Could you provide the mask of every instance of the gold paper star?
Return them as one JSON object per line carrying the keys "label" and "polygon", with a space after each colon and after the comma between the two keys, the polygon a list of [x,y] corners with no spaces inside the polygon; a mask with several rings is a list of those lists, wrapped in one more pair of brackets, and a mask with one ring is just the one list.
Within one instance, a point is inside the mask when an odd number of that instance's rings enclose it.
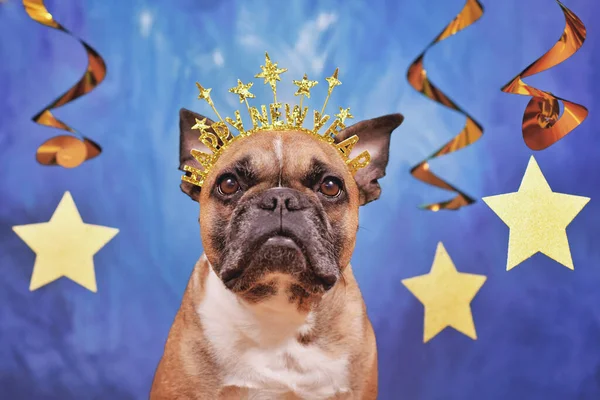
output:
{"label": "gold paper star", "polygon": [[451,327],[473,339],[477,338],[470,304],[486,280],[486,276],[458,272],[441,242],[437,246],[436,253],[430,273],[412,278],[402,280],[403,285],[424,305],[424,344],[430,340],[447,327]]}
{"label": "gold paper star", "polygon": [[301,81],[295,80],[293,80],[293,84],[297,86],[298,88],[297,92],[295,94],[296,96],[301,95],[305,96],[310,99],[310,89],[314,87],[319,82],[315,81],[312,81],[308,80],[306,73]]}
{"label": "gold paper star", "polygon": [[201,131],[201,133],[205,132],[206,130],[210,128],[210,126],[206,124],[207,118],[200,120],[196,118],[195,120],[196,122],[195,126],[194,124],[191,129],[196,129]]}
{"label": "gold paper star", "polygon": [[486,197],[482,199],[504,222],[510,228],[507,265],[508,271],[540,251],[541,252],[570,269],[574,269],[566,232],[566,228],[588,202],[591,198],[552,192],[533,155],[530,159],[518,192]]}
{"label": "gold paper star", "polygon": [[277,63],[272,63],[269,57],[268,53],[265,53],[265,66],[260,66],[262,72],[256,75],[255,74],[255,78],[264,78],[264,84],[269,83],[274,91],[275,89],[276,82],[281,80],[279,75],[287,71],[287,69],[281,68],[277,68]]}
{"label": "gold paper star", "polygon": [[352,114],[350,112],[350,108],[344,109],[341,106],[339,114],[335,114],[336,117],[343,123],[345,123],[345,120],[348,118],[352,119],[354,118]]}
{"label": "gold paper star", "polygon": [[328,83],[328,92],[329,90],[330,94],[334,87],[343,84],[337,79],[338,77],[338,68],[336,68],[336,69],[331,77],[325,78]]}
{"label": "gold paper star", "polygon": [[196,83],[197,87],[199,90],[199,92],[198,99],[203,100],[201,99],[205,100],[210,103],[211,98],[210,96],[211,88],[206,89],[203,87],[197,82]]}
{"label": "gold paper star", "polygon": [[229,92],[239,95],[240,101],[240,103],[244,102],[246,98],[255,98],[254,94],[250,93],[249,89],[253,86],[253,83],[251,82],[245,85],[244,85],[240,79],[238,79],[238,83],[236,87],[229,89]]}
{"label": "gold paper star", "polygon": [[88,224],[83,222],[70,193],[66,191],[49,222],[17,226],[13,226],[14,231],[36,254],[30,285],[30,291],[35,290],[63,276],[67,277],[84,287],[93,292],[97,291],[96,280],[93,261],[93,255],[97,252],[117,234],[119,230],[114,228]]}

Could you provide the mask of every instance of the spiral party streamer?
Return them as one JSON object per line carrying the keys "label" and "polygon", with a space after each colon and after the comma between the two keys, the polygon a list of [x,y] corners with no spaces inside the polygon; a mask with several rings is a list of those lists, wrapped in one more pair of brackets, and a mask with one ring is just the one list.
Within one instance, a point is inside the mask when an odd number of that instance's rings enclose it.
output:
{"label": "spiral party streamer", "polygon": [[101,153],[101,147],[91,140],[83,136],[61,121],[54,117],[51,110],[62,106],[88,93],[101,83],[106,74],[106,66],[104,60],[95,50],[82,40],[77,38],[70,32],[58,23],[47,10],[44,4],[44,0],[23,0],[23,4],[28,15],[34,20],[46,26],[60,30],[74,37],[83,45],[88,57],[88,63],[85,73],[75,85],[32,118],[38,124],[63,130],[75,135],[62,135],[54,137],[45,142],[37,149],[36,156],[37,161],[44,165],[58,165],[68,168],[73,168],[88,160],[97,156]]}
{"label": "spiral party streamer", "polygon": [[[522,125],[523,138],[527,146],[533,150],[543,150],[557,142],[573,130],[584,121],[588,114],[588,110],[584,106],[565,100],[550,93],[534,88],[522,82],[522,78],[528,77],[554,67],[569,58],[582,47],[586,37],[586,29],[581,20],[558,0],[557,1],[565,16],[566,22],[565,30],[556,44],[546,53],[534,62],[502,88],[503,92],[522,95],[532,96],[525,110]],[[563,102],[563,112],[561,117],[559,101]]]}
{"label": "spiral party streamer", "polygon": [[466,116],[466,124],[462,131],[437,151],[411,169],[411,173],[415,178],[433,186],[457,193],[454,198],[446,201],[425,205],[420,207],[433,211],[437,211],[441,209],[456,210],[464,206],[474,203],[474,199],[438,177],[430,170],[429,161],[433,159],[459,150],[475,142],[482,136],[483,132],[481,125],[465,112],[429,81],[423,62],[426,51],[437,43],[453,35],[471,25],[483,15],[483,6],[476,0],[467,0],[463,9],[425,49],[409,67],[407,77],[409,84],[418,91],[429,98],[447,107],[457,111]]}

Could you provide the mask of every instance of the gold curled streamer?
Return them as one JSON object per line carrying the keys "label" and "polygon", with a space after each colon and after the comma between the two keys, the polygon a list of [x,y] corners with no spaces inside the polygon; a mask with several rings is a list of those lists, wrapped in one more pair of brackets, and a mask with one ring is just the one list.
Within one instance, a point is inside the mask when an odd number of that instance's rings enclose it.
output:
{"label": "gold curled streamer", "polygon": [[104,60],[95,50],[82,40],[76,37],[56,21],[46,8],[43,0],[22,0],[25,9],[30,18],[46,26],[65,32],[79,41],[84,47],[88,57],[88,62],[85,73],[75,85],[32,118],[38,124],[63,130],[75,135],[62,135],[51,138],[38,147],[36,154],[37,161],[44,165],[59,165],[66,168],[74,168],[86,161],[99,155],[102,151],[100,146],[90,139],[84,137],[66,124],[54,117],[51,110],[62,106],[90,92],[103,81],[106,74],[106,66]]}
{"label": "gold curled streamer", "polygon": [[[549,92],[543,91],[525,84],[522,79],[554,67],[569,58],[581,48],[586,38],[586,29],[581,20],[558,0],[557,1],[565,16],[566,24],[564,31],[557,43],[547,52],[520,73],[501,89],[503,92],[528,96],[532,96],[525,110],[522,125],[523,138],[527,146],[532,150],[543,150],[554,144],[573,130],[584,121],[588,114],[587,108],[583,106],[558,97]],[[563,102],[563,112],[560,116],[559,101]]]}
{"label": "gold curled streamer", "polygon": [[457,111],[466,117],[466,124],[462,131],[437,151],[412,168],[411,173],[415,178],[430,185],[453,192],[457,194],[453,199],[421,206],[421,208],[436,211],[442,209],[455,210],[475,202],[475,200],[460,190],[435,175],[430,169],[429,161],[433,159],[459,150],[479,140],[483,133],[482,127],[467,113],[459,107],[427,79],[427,72],[423,65],[423,60],[426,52],[437,43],[453,35],[471,25],[483,15],[483,7],[478,0],[467,0],[463,9],[423,51],[409,67],[407,75],[407,80],[412,87],[427,97],[447,107]]}

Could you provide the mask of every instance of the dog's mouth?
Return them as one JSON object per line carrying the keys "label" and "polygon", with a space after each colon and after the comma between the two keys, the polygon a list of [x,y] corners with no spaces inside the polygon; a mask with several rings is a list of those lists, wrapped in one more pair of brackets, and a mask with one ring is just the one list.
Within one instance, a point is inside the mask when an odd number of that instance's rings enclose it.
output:
{"label": "dog's mouth", "polygon": [[225,286],[232,291],[241,292],[249,290],[260,278],[265,272],[278,272],[288,274],[306,282],[308,286],[318,286],[325,290],[329,289],[337,282],[337,277],[327,276],[322,276],[314,271],[310,263],[307,249],[304,243],[292,233],[286,232],[275,232],[256,239],[248,247],[244,258],[247,262],[230,269],[221,271],[221,278]]}
{"label": "dog's mouth", "polygon": [[298,251],[302,251],[301,249],[293,238],[289,236],[277,234],[277,235],[269,237],[264,243],[265,246],[274,246],[297,249]]}
{"label": "dog's mouth", "polygon": [[277,232],[265,235],[257,239],[249,246],[245,252],[244,259],[249,260],[248,265],[239,265],[235,268],[229,269],[221,272],[221,278],[223,282],[229,289],[233,289],[243,276],[247,272],[253,261],[261,255],[267,253],[265,258],[274,263],[278,261],[272,254],[269,258],[270,253],[282,252],[294,253],[298,256],[302,256],[306,263],[306,256],[304,256],[301,246],[297,243],[298,239],[294,238],[290,235]]}

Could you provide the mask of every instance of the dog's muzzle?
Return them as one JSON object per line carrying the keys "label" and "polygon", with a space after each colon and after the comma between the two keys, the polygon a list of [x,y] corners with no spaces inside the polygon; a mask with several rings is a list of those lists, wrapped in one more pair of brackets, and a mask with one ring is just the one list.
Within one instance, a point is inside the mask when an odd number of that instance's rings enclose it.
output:
{"label": "dog's muzzle", "polygon": [[239,280],[245,276],[247,268],[254,270],[252,275],[256,275],[257,269],[282,272],[301,277],[328,290],[336,283],[339,277],[339,272],[333,255],[332,244],[328,245],[328,234],[323,216],[306,194],[294,189],[282,187],[275,187],[264,191],[251,200],[231,222],[238,225],[233,232],[232,242],[244,243],[237,253],[240,259],[237,264],[221,271],[221,279],[230,288],[237,285]]}

